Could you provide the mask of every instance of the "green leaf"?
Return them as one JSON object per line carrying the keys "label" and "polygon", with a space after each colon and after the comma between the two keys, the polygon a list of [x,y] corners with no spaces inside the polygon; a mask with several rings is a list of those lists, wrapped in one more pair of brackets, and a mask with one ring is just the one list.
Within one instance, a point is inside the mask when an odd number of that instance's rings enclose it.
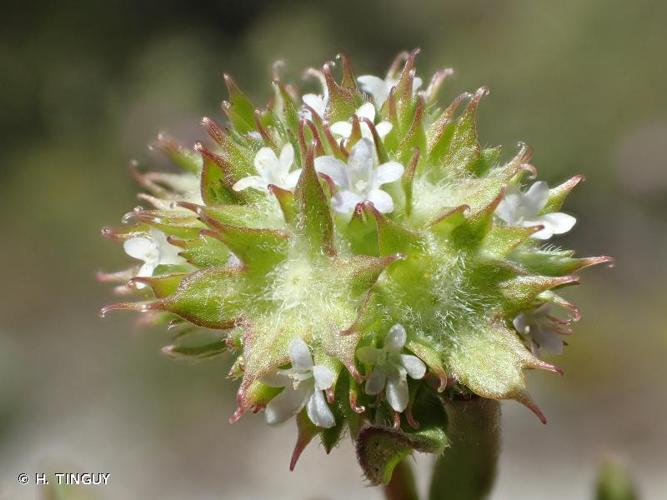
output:
{"label": "green leaf", "polygon": [[314,437],[321,433],[323,429],[318,427],[312,423],[307,414],[306,408],[304,409],[296,415],[297,430],[298,434],[297,441],[293,450],[290,462],[290,471],[293,471],[301,454]]}
{"label": "green leaf", "polygon": [[260,229],[236,226],[218,223],[214,230],[206,230],[201,233],[221,240],[242,262],[247,270],[256,274],[261,274],[286,258],[288,235],[283,232],[270,229]]}
{"label": "green leaf", "polygon": [[373,217],[369,216],[363,205],[359,204],[355,209],[349,223],[342,230],[346,238],[350,243],[353,253],[359,255],[368,255],[375,256],[379,255],[378,245],[377,226]]}
{"label": "green leaf", "polygon": [[494,224],[485,237],[481,250],[484,255],[495,258],[502,258],[506,256],[515,249],[526,242],[530,241],[531,236],[540,230],[542,226],[526,227]]}
{"label": "green leaf", "polygon": [[570,285],[578,284],[580,280],[575,276],[533,276],[519,276],[503,281],[500,285],[500,290],[503,298],[501,306],[504,312],[508,317],[512,317],[524,309],[528,309],[540,294],[548,290]]}
{"label": "green leaf", "polygon": [[526,269],[532,273],[548,276],[559,276],[572,273],[591,266],[603,264],[613,265],[614,261],[612,257],[605,256],[581,258],[573,258],[571,252],[566,252],[542,250],[537,250],[533,251],[527,251],[515,252],[512,257]]}
{"label": "green leaf", "polygon": [[201,180],[201,196],[206,205],[217,205],[233,203],[239,199],[239,198],[232,188],[234,181],[230,168],[222,157],[212,153],[201,145],[197,147],[203,157],[203,166]]}
{"label": "green leaf", "polygon": [[399,148],[400,153],[399,160],[404,165],[409,163],[413,155],[414,149],[421,151],[426,150],[426,136],[424,126],[424,112],[425,104],[423,98],[418,95],[414,109],[414,113],[409,128],[403,136]]}
{"label": "green leaf", "polygon": [[245,287],[241,271],[227,268],[211,268],[196,272],[183,279],[174,293],[162,299],[154,308],[171,312],[196,325],[216,329],[227,329],[233,327],[241,316],[247,309],[248,304],[244,294]]}
{"label": "green leaf", "polygon": [[305,239],[307,245],[312,253],[331,255],[335,254],[333,243],[333,221],[329,201],[325,195],[314,167],[313,157],[314,152],[309,148],[302,172],[296,187],[295,196],[297,211],[297,229]]}
{"label": "green leaf", "polygon": [[228,75],[224,73],[224,78],[229,94],[229,103],[223,103],[223,108],[234,127],[237,131],[243,134],[255,130],[255,124],[254,115],[255,107],[245,94],[241,91],[232,78]]}
{"label": "green leaf", "polygon": [[329,122],[334,123],[338,121],[346,121],[356,110],[362,103],[362,98],[359,91],[348,87],[344,87],[335,82],[332,72],[332,63],[326,63],[323,67],[323,72],[329,97],[326,113],[326,118]]}
{"label": "green leaf", "polygon": [[183,280],[188,274],[186,273],[178,273],[176,274],[171,274],[147,277],[135,277],[130,281],[137,283],[142,283],[150,286],[153,292],[157,298],[163,298],[174,293]]}
{"label": "green leaf", "polygon": [[186,345],[172,345],[164,347],[161,351],[165,354],[175,358],[190,359],[205,359],[217,356],[224,353],[228,350],[228,344],[223,340],[220,340],[202,345],[184,346]]}
{"label": "green leaf", "polygon": [[560,185],[550,189],[548,201],[540,213],[544,214],[560,210],[565,200],[572,190],[581,182],[585,179],[583,175],[577,175],[568,180]]}
{"label": "green leaf", "polygon": [[174,241],[172,243],[184,249],[179,254],[191,264],[199,268],[223,266],[227,264],[230,253],[228,249],[223,243],[216,239],[202,234],[198,239]]}
{"label": "green leaf", "polygon": [[498,322],[492,324],[472,326],[465,330],[459,330],[454,338],[450,338],[444,352],[445,365],[456,379],[477,395],[491,399],[514,399],[524,404],[544,422],[544,417],[532,401],[527,393],[523,369],[530,367],[557,370],[553,367],[537,359],[525,347],[516,334]]}
{"label": "green leaf", "polygon": [[202,170],[202,159],[196,152],[184,147],[171,137],[161,132],[157,137],[157,141],[150,146],[153,148],[158,149],[164,153],[172,162],[186,171],[197,174]]}

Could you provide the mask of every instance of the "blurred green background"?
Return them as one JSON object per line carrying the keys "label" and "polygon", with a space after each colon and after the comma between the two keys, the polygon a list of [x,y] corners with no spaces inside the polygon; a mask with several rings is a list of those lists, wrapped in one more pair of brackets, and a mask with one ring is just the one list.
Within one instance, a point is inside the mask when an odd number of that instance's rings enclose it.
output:
{"label": "blurred green background", "polygon": [[271,61],[285,58],[289,77],[299,84],[302,67],[319,64],[343,50],[352,56],[357,73],[382,73],[398,50],[422,47],[418,72],[424,77],[444,65],[457,69],[443,92],[443,100],[485,84],[493,91],[480,108],[480,134],[486,145],[503,144],[509,156],[520,139],[532,145],[541,176],[552,183],[582,172],[589,180],[575,191],[566,208],[580,218],[576,229],[561,242],[585,255],[615,255],[617,268],[584,271],[584,285],[568,293],[585,312],[565,354],[557,360],[567,376],[529,373],[530,389],[551,422],[545,427],[516,403],[504,404],[504,449],[495,499],[590,498],[598,460],[612,454],[625,463],[638,482],[644,498],[666,497],[667,338],[665,328],[667,260],[667,130],[666,3],[644,0],[381,1],[338,0],[327,4],[303,1],[99,2],[63,1],[4,2],[0,49],[0,130],[2,145],[0,180],[4,268],[0,307],[0,498],[38,498],[37,488],[16,484],[17,473],[55,470],[111,472],[111,486],[94,490],[95,498],[332,498],[379,498],[378,492],[365,487],[348,443],[328,457],[316,445],[306,451],[294,474],[287,467],[295,432],[290,424],[279,430],[266,428],[261,416],[247,417],[233,427],[226,422],[233,408],[234,384],[226,380],[226,360],[186,365],[162,357],[158,348],[167,341],[165,332],[139,330],[129,314],[98,320],[97,308],[113,299],[110,288],[95,281],[95,271],[120,269],[128,262],[119,248],[100,237],[99,227],[114,223],[138,202],[126,168],[129,158],[155,161],[144,146],[162,129],[190,142],[204,135],[197,122],[202,114],[220,118],[219,104],[224,95],[221,73],[227,71],[261,104],[268,98]]}

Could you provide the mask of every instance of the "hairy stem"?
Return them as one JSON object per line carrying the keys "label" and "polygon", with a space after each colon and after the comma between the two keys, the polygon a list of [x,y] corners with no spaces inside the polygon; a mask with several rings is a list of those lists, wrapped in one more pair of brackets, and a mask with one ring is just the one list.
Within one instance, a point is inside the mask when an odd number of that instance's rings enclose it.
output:
{"label": "hairy stem", "polygon": [[448,436],[450,446],[435,464],[431,484],[429,498],[433,500],[477,500],[486,498],[491,490],[495,479],[500,446],[500,405],[498,401],[481,398],[468,400],[459,400],[448,402],[445,406],[448,418]]}
{"label": "hairy stem", "polygon": [[387,500],[418,500],[414,475],[411,466],[407,460],[403,460],[394,469],[391,481],[384,487],[384,495]]}

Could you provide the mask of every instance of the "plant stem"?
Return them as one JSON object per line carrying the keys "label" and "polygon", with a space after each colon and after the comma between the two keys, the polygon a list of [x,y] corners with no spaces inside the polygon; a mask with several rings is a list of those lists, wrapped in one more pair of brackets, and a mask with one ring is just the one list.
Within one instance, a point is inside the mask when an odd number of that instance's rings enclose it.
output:
{"label": "plant stem", "polygon": [[418,500],[414,476],[411,465],[406,460],[402,460],[394,469],[391,481],[384,487],[384,495],[387,500]]}
{"label": "plant stem", "polygon": [[500,405],[497,401],[481,398],[475,398],[470,400],[455,400],[445,404],[448,420],[447,435],[451,445],[435,463],[431,484],[429,498],[433,500],[479,500],[487,497],[494,483],[500,446]]}

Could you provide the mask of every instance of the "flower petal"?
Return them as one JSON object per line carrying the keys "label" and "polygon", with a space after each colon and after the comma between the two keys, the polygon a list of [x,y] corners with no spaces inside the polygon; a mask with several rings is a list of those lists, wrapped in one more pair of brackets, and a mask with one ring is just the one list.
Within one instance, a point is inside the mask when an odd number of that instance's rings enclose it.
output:
{"label": "flower petal", "polygon": [[576,222],[576,218],[567,214],[560,212],[543,214],[539,219],[542,224],[549,227],[554,234],[564,234],[573,228]]}
{"label": "flower petal", "polygon": [[561,354],[563,350],[563,342],[559,335],[554,331],[547,330],[542,328],[534,328],[531,332],[531,336],[537,345],[542,349],[552,354]]}
{"label": "flower petal", "polygon": [[264,178],[260,176],[249,176],[241,179],[236,182],[232,187],[233,190],[238,192],[246,189],[251,188],[263,191],[267,191],[268,184]]}
{"label": "flower petal", "polygon": [[179,255],[182,250],[181,248],[169,243],[165,234],[161,231],[152,229],[151,234],[157,246],[159,257],[159,264],[170,264],[175,265],[184,264],[188,261]]}
{"label": "flower petal", "polygon": [[323,392],[319,390],[315,390],[310,397],[307,404],[307,414],[312,423],[319,427],[326,428],[332,428],[335,424],[335,419],[325,399]]}
{"label": "flower petal", "polygon": [[371,373],[371,374],[367,381],[366,380],[364,391],[369,395],[376,395],[380,393],[384,388],[386,383],[386,376],[385,371],[381,368],[376,366]]}
{"label": "flower petal", "polygon": [[294,149],[291,143],[288,143],[283,146],[281,150],[279,159],[280,171],[281,177],[285,177],[289,172],[291,166],[294,161]]}
{"label": "flower petal", "polygon": [[373,75],[362,75],[357,78],[357,80],[364,91],[372,95],[378,109],[381,108],[388,96],[388,87],[385,80]]}
{"label": "flower petal", "polygon": [[268,147],[262,147],[256,154],[254,160],[254,165],[257,172],[260,176],[266,179],[269,179],[273,177],[273,173],[280,169],[280,164],[276,155],[272,149]]}
{"label": "flower petal", "polygon": [[527,319],[526,314],[522,313],[515,317],[512,323],[515,329],[521,334],[526,335],[529,333],[530,329]]}
{"label": "flower petal", "polygon": [[[549,225],[545,225],[542,229],[531,235],[531,238],[536,239],[542,240],[546,240],[550,239],[553,235],[553,231]],[[536,226],[543,223],[539,220],[529,220],[523,221],[522,225],[526,227]]]}
{"label": "flower petal", "polygon": [[393,211],[394,207],[393,200],[389,194],[382,190],[378,189],[375,189],[370,192],[368,196],[368,200],[372,202],[378,211],[382,213],[389,213]]}
{"label": "flower petal", "polygon": [[315,381],[315,386],[317,390],[325,390],[329,388],[333,385],[334,381],[335,375],[331,369],[325,366],[319,365],[314,365],[312,371],[313,369],[313,377]]}
{"label": "flower petal", "polygon": [[408,384],[406,378],[399,375],[399,372],[389,375],[386,386],[386,397],[387,401],[394,410],[401,413],[407,406],[409,399],[409,393]]}
{"label": "flower petal", "polygon": [[340,121],[332,124],[330,127],[331,132],[336,135],[346,138],[350,137],[352,130],[352,124],[348,122]]}
{"label": "flower petal", "polygon": [[284,185],[279,187],[290,190],[294,188],[297,184],[302,171],[302,169],[298,169],[289,173],[286,178]]}
{"label": "flower petal", "polygon": [[325,112],[326,108],[326,102],[325,98],[321,95],[313,94],[306,94],[302,96],[303,102],[307,105],[311,107],[316,113],[322,117],[324,117]]}
{"label": "flower petal", "polygon": [[[149,277],[153,275],[154,271],[158,264],[158,261],[148,261],[141,266],[136,275],[138,277]],[[147,285],[143,283],[136,283],[136,286],[139,290],[147,286]]]}
{"label": "flower petal", "polygon": [[291,361],[293,370],[310,370],[313,366],[313,361],[307,344],[300,338],[295,338],[290,343],[288,348],[290,361]]}
{"label": "flower petal", "polygon": [[539,181],[534,183],[533,183],[523,196],[523,203],[526,213],[531,215],[536,214],[544,207],[548,199],[549,193],[549,189],[547,183],[543,181]]}
{"label": "flower petal", "polygon": [[348,160],[348,166],[352,171],[356,172],[358,177],[363,178],[370,177],[367,175],[363,175],[363,173],[372,171],[375,162],[374,159],[374,149],[373,144],[369,139],[363,138],[355,144],[350,153]]}
{"label": "flower petal", "polygon": [[405,354],[401,354],[400,357],[402,365],[405,369],[410,377],[414,379],[419,379],[423,378],[426,372],[426,367],[424,363],[417,356]]}
{"label": "flower petal", "polygon": [[331,177],[335,184],[344,189],[349,188],[349,183],[346,170],[347,168],[344,162],[332,156],[323,156],[315,158],[314,163],[316,171]]}
{"label": "flower petal", "polygon": [[375,172],[374,181],[375,188],[385,184],[390,183],[400,179],[404,172],[404,167],[399,162],[391,161],[378,166]]}
{"label": "flower petal", "polygon": [[421,78],[415,76],[413,80],[413,87],[412,89],[414,95],[423,83]]}
{"label": "flower petal", "polygon": [[374,122],[375,116],[375,106],[369,102],[364,104],[357,109],[355,113],[360,119],[366,118],[372,122]]}
{"label": "flower petal", "polygon": [[375,347],[369,346],[364,346],[357,349],[356,354],[357,358],[363,363],[373,365],[377,364],[378,357],[381,351]]}
{"label": "flower petal", "polygon": [[383,121],[376,125],[376,130],[380,138],[382,139],[392,130],[393,126],[390,122],[384,121]]}
{"label": "flower petal", "polygon": [[391,327],[384,340],[384,349],[389,352],[400,353],[405,345],[407,338],[407,334],[405,328],[400,324],[396,324]]}
{"label": "flower petal", "polygon": [[142,236],[138,236],[125,240],[123,244],[124,251],[129,256],[141,260],[146,261],[154,259],[157,255],[158,249],[156,242],[151,238]]}
{"label": "flower petal", "polygon": [[336,212],[344,214],[348,214],[352,213],[357,204],[363,201],[363,198],[349,190],[345,190],[337,192],[333,200],[333,207]]}
{"label": "flower petal", "polygon": [[304,384],[299,386],[296,390],[289,386],[287,387],[270,401],[266,407],[265,412],[265,417],[268,424],[275,425],[284,422],[301,411],[305,405],[311,393],[312,386]]}
{"label": "flower petal", "polygon": [[496,209],[495,214],[504,221],[509,224],[514,224],[518,219],[518,211],[522,199],[522,195],[516,186],[510,186]]}

